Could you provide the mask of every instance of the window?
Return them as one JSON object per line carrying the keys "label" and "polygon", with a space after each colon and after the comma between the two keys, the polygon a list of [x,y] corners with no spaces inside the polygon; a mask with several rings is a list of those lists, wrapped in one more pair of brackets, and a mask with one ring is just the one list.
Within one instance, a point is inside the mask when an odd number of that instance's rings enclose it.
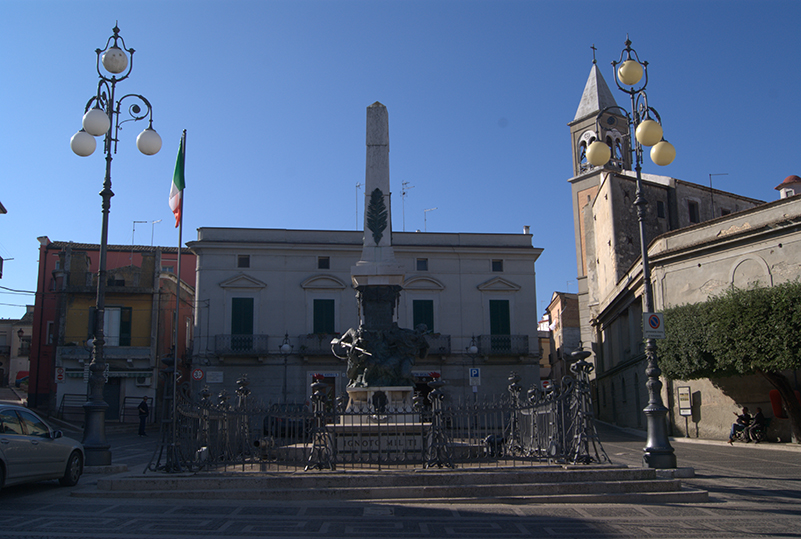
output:
{"label": "window", "polygon": [[[106,346],[131,346],[131,337],[132,307],[106,307],[104,313],[104,334]],[[95,330],[96,308],[92,308],[90,315],[90,327],[89,336],[95,336]]]}
{"label": "window", "polygon": [[658,218],[665,218],[665,206],[664,202],[660,200],[661,201],[657,201],[657,214]]}
{"label": "window", "polygon": [[416,270],[419,271],[428,271],[428,259],[426,258],[419,258],[417,259],[416,260]]}
{"label": "window", "polygon": [[237,255],[237,267],[240,268],[250,268],[250,255]]}
{"label": "window", "polygon": [[729,209],[722,208],[724,209],[721,209],[721,216],[726,216],[732,213],[731,212]]}
{"label": "window", "polygon": [[30,355],[31,341],[32,337],[27,335],[20,338],[20,347],[18,351],[18,356],[25,357]]}
{"label": "window", "polygon": [[499,260],[497,259],[491,261],[491,268],[492,272],[503,272],[503,260]]}
{"label": "window", "polygon": [[32,414],[26,411],[18,411],[19,414],[25,427],[28,436],[32,436],[46,438],[50,435],[48,427],[40,420]]}
{"label": "window", "polygon": [[162,265],[161,270],[163,272],[170,273],[174,273],[174,266],[170,265]]}
{"label": "window", "polygon": [[428,332],[434,332],[434,309],[433,300],[413,300],[412,304],[413,310],[413,328],[416,328],[420,324],[424,324],[427,328]]}
{"label": "window", "polygon": [[0,434],[16,434],[21,435],[23,434],[21,425],[17,416],[13,410],[6,410],[0,413]]}
{"label": "window", "polygon": [[46,325],[46,344],[50,345],[55,343],[55,339],[54,330],[55,326],[53,321],[48,321]]}
{"label": "window", "polygon": [[700,223],[699,208],[698,203],[694,201],[688,201],[688,205],[689,219],[691,223]]}
{"label": "window", "polygon": [[318,334],[331,334],[335,333],[335,300],[331,299],[313,299],[313,333]]}
{"label": "window", "polygon": [[330,257],[326,256],[319,256],[317,262],[317,268],[320,269],[330,269]]}

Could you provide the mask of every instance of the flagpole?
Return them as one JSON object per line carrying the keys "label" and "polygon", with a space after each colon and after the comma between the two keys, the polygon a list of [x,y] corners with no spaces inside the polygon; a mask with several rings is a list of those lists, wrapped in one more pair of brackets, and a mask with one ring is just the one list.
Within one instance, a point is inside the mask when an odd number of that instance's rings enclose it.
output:
{"label": "flagpole", "polygon": [[[184,192],[186,129],[182,134],[170,191],[169,205],[176,218],[175,227],[179,229],[176,277],[175,307],[173,321],[172,352],[172,361],[171,382],[164,378],[163,391],[162,417],[160,426],[161,442],[155,451],[146,469],[153,471],[182,472],[184,467],[191,470],[192,464],[188,461],[183,464],[178,449],[177,426],[178,351],[180,318],[182,241],[183,209],[183,200]],[[164,358],[165,365],[170,365],[169,356]],[[169,378],[170,372],[168,367],[164,372]],[[171,403],[168,407],[165,401],[171,399]],[[162,457],[166,458],[162,466]],[[172,413],[167,417],[168,411]]]}
{"label": "flagpole", "polygon": [[[181,191],[181,199],[180,203],[181,207],[179,223],[177,266],[176,309],[175,307],[174,340],[173,390],[172,407],[172,441],[174,445],[173,451],[177,453],[177,411],[177,390],[178,368],[178,357],[179,325],[181,268],[182,250],[182,238],[183,216],[185,189]],[[184,130],[182,135],[181,144],[181,148],[184,165],[186,161],[186,130]]]}

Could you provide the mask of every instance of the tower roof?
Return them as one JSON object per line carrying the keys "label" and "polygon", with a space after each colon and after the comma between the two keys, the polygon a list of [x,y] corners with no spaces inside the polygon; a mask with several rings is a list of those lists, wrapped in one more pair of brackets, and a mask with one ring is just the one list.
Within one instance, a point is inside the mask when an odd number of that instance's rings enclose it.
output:
{"label": "tower roof", "polygon": [[590,115],[595,114],[608,107],[617,105],[609,88],[597,67],[597,63],[593,63],[592,67],[581,98],[574,120],[575,121]]}
{"label": "tower roof", "polygon": [[786,178],[782,183],[775,188],[776,190],[780,190],[791,185],[796,184],[801,184],[801,178],[796,175],[791,175]]}

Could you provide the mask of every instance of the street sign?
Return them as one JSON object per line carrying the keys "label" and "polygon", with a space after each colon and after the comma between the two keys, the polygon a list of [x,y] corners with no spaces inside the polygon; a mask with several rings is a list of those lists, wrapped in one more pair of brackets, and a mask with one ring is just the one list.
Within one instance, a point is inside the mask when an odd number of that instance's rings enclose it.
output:
{"label": "street sign", "polygon": [[678,396],[679,412],[680,416],[692,416],[692,407],[691,388],[688,386],[684,386],[682,387],[678,387]]}
{"label": "street sign", "polygon": [[192,371],[192,376],[193,380],[197,381],[201,381],[204,377],[204,373],[202,369],[197,368]]}
{"label": "street sign", "polygon": [[480,368],[473,367],[469,369],[469,382],[471,386],[477,386],[481,385],[481,381]]}
{"label": "street sign", "polygon": [[665,332],[662,313],[643,313],[643,334],[645,339],[665,339]]}
{"label": "street sign", "polygon": [[62,367],[57,367],[55,371],[55,377],[56,383],[64,383],[65,381],[65,369]]}

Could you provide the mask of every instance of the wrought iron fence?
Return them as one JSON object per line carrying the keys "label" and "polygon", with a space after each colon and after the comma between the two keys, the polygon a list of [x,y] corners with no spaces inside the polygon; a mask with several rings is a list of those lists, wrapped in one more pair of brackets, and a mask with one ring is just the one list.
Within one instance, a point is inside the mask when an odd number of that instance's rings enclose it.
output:
{"label": "wrought iron fence", "polygon": [[417,394],[413,406],[388,410],[374,403],[359,409],[348,409],[346,398],[327,403],[325,384],[317,378],[312,385],[312,407],[290,404],[260,405],[251,398],[246,376],[241,378],[234,399],[224,392],[213,399],[207,387],[195,401],[179,397],[177,421],[177,447],[184,469],[212,469],[240,466],[244,469],[270,470],[403,467],[505,466],[529,465],[537,462],[569,464],[610,463],[594,429],[588,377],[593,365],[580,360],[571,367],[574,376],[565,377],[558,388],[543,392],[534,387],[524,394],[518,374],[510,374],[507,394],[490,401],[466,403],[449,403],[442,389],[446,382],[436,379],[429,383],[432,389],[426,400]]}

